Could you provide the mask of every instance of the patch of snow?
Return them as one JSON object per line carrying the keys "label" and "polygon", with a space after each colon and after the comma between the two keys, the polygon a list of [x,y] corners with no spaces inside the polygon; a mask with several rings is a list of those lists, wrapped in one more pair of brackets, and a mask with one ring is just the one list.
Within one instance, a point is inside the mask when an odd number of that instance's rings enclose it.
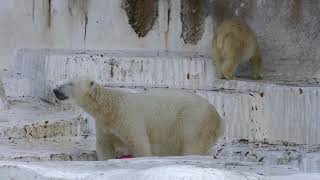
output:
{"label": "patch of snow", "polygon": [[[250,163],[241,163],[243,162],[234,163],[234,168],[229,168],[227,163],[220,162],[209,157],[197,156],[185,156],[183,157],[165,157],[161,158],[157,157],[140,158],[126,159],[127,160],[116,159],[105,161],[88,161],[84,162],[78,161],[62,161],[40,162],[33,162],[29,163],[23,162],[14,162],[4,161],[0,162],[0,178],[5,180],[12,178],[16,180],[25,179],[49,179],[53,180],[58,179],[60,180],[65,179],[71,180],[72,179],[101,180],[99,179],[110,180],[116,179],[119,180],[170,180],[174,179],[195,180],[251,180],[273,180],[286,179],[290,180],[305,179],[315,179],[320,178],[320,174],[302,174],[291,169],[286,169],[280,166],[270,167],[262,167],[261,172],[254,168],[261,165]],[[277,170],[277,174],[272,172],[272,168]]]}

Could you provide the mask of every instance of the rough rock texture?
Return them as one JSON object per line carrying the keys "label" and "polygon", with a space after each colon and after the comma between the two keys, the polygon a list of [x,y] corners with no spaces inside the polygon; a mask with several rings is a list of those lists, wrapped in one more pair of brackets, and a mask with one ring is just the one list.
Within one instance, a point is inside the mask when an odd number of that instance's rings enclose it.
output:
{"label": "rough rock texture", "polygon": [[197,42],[201,39],[204,32],[205,20],[206,19],[208,10],[206,9],[207,3],[205,0],[182,0],[181,3],[181,16],[182,28],[182,32],[181,36],[186,44],[197,44]]}
{"label": "rough rock texture", "polygon": [[278,72],[284,76],[291,75],[306,77],[319,77],[318,72],[320,67],[318,62],[320,58],[319,54],[320,36],[320,21],[319,17],[320,13],[317,9],[319,9],[319,1],[306,1],[300,2],[295,0],[275,1],[257,1],[257,7],[256,12],[252,18],[247,18],[247,20],[257,32],[259,41],[263,50],[263,56],[266,66],[265,72]]}
{"label": "rough rock texture", "polygon": [[152,29],[154,24],[158,17],[158,0],[123,0],[122,4],[122,8],[126,11],[128,18],[129,23],[139,37],[145,37],[150,30]]}
{"label": "rough rock texture", "polygon": [[[320,57],[319,53],[320,37],[320,21],[318,17],[320,13],[317,9],[318,9],[320,5],[318,1],[284,0],[283,1],[271,0],[267,1],[263,0],[243,0],[239,1],[229,0],[212,0],[210,5],[212,18],[215,20],[213,25],[214,29],[222,20],[234,17],[245,19],[257,34],[259,43],[262,49],[263,58],[265,66],[266,66],[265,71],[267,74],[278,73],[285,76],[319,77],[319,70],[320,66],[319,61]],[[247,67],[243,66],[241,71],[245,70]]]}
{"label": "rough rock texture", "polygon": [[[245,19],[257,33],[260,44],[263,50],[263,58],[266,65],[265,73],[270,74],[276,73],[285,76],[320,77],[320,48],[320,22],[319,1],[285,0],[205,0],[201,1],[195,0],[170,0],[158,1],[154,0],[142,1],[121,1],[117,0],[103,1],[89,1],[85,0],[77,1],[70,0],[66,1],[45,1],[33,0],[19,1],[4,0],[1,5],[0,17],[0,26],[3,27],[0,32],[0,56],[1,60],[0,67],[11,65],[14,58],[14,50],[21,47],[38,48],[55,48],[60,49],[69,48],[110,49],[108,50],[121,49],[127,50],[131,49],[158,50],[200,52],[206,55],[211,55],[211,39],[217,25],[222,19],[237,16]],[[123,7],[124,3],[131,6]],[[244,66],[242,71],[247,68]]]}
{"label": "rough rock texture", "polygon": [[10,109],[5,111],[0,112],[0,138],[17,139],[21,139],[48,138],[62,136],[85,136],[89,135],[92,130],[90,131],[87,125],[87,119],[80,114],[82,113],[71,110],[64,110],[60,108],[55,107],[51,104],[46,103],[40,100],[25,99],[23,100],[18,100],[10,101],[12,105]]}
{"label": "rough rock texture", "polygon": [[84,25],[84,34],[83,38],[84,42],[85,42],[87,34],[88,18],[88,5],[89,1],[87,0],[68,0],[68,9],[71,16],[75,16],[80,18],[80,22]]}
{"label": "rough rock texture", "polygon": [[309,145],[300,145],[292,143],[283,142],[276,144],[272,144],[266,141],[260,142],[250,142],[245,139],[241,139],[230,143],[225,143],[221,142],[214,146],[212,150],[212,154],[214,158],[224,162],[247,162],[256,163],[267,166],[280,165],[286,166],[290,169],[297,169],[301,172],[315,173],[320,171],[320,167],[319,159],[320,145],[307,146]]}
{"label": "rough rock texture", "polygon": [[0,160],[13,161],[22,161],[26,162],[45,161],[90,161],[97,160],[97,156],[95,150],[95,137],[56,137],[52,138],[32,139],[10,139],[0,138]]}

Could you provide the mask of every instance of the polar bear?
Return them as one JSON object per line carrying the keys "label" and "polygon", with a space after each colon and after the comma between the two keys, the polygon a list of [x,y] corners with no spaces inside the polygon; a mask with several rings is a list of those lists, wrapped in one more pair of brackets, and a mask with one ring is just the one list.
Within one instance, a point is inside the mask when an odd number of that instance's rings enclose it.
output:
{"label": "polar bear", "polygon": [[229,19],[231,20],[226,20],[218,27],[216,32],[212,40],[213,52],[216,64],[216,74],[218,78],[234,79],[236,69],[240,63],[250,61],[253,66],[253,79],[261,79],[263,67],[260,49],[257,40],[256,35],[252,29],[243,21],[236,19]]}
{"label": "polar bear", "polygon": [[188,155],[206,155],[217,139],[223,134],[223,122],[220,117],[214,106],[200,96],[181,90],[165,89],[167,90],[155,89],[140,93],[131,93],[119,90],[104,87],[93,81],[87,80],[76,80],[61,85],[52,91],[59,100],[72,99],[75,104],[79,106],[93,117],[96,123],[96,148],[99,161],[114,158],[115,158],[117,149],[125,147],[131,155],[135,157],[144,156],[165,156]]}

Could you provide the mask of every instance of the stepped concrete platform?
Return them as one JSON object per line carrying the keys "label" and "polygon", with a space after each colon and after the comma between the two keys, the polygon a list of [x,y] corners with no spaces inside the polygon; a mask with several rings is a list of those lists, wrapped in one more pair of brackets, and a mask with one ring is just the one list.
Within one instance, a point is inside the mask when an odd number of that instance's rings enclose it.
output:
{"label": "stepped concrete platform", "polygon": [[[236,162],[242,162],[254,164],[259,164],[259,166],[266,168],[276,166],[281,166],[287,169],[293,169],[298,172],[320,172],[320,150],[319,146],[307,147],[309,146],[283,144],[283,145],[274,144],[241,142],[233,143],[219,143],[213,147],[213,151],[208,154],[214,160],[227,163],[226,168],[232,168],[232,165]],[[29,162],[46,161],[93,161],[98,160],[95,151],[95,137],[64,137],[60,136],[60,137],[36,139],[0,139],[0,160]]]}
{"label": "stepped concrete platform", "polygon": [[[161,87],[212,90],[218,90],[223,87],[227,89],[241,88],[237,84],[223,81],[216,79],[214,67],[211,57],[189,52],[177,52],[157,51],[153,52],[133,51],[101,51],[79,50],[34,50],[22,49],[17,52],[16,67],[14,69],[24,77],[32,78],[37,83],[45,83],[45,85],[51,85],[69,79],[81,77],[89,77],[109,86],[128,86]],[[245,64],[237,73],[242,81],[244,80],[249,83],[247,87],[243,87],[238,90],[245,90],[258,91],[265,84],[275,84],[291,86],[316,87],[320,87],[320,80],[316,78],[312,78],[277,72],[278,73],[268,74],[263,81],[254,81],[247,76],[250,71]]]}
{"label": "stepped concrete platform", "polygon": [[[131,178],[131,172],[138,177],[135,178],[145,178],[145,173],[154,172],[154,169],[166,172],[162,167],[172,167],[171,171],[184,171],[191,167],[196,169],[188,171],[187,175],[193,178],[198,178],[199,174],[206,173],[208,168],[217,173],[223,175],[219,178],[225,177],[225,170],[233,170],[226,173],[236,174],[235,177],[244,175],[243,171],[256,174],[271,175],[285,175],[299,173],[320,172],[320,150],[319,146],[313,146],[290,144],[283,142],[277,144],[250,142],[244,139],[231,143],[225,143],[221,142],[214,146],[211,155],[204,158],[191,158],[192,161],[186,157],[178,157],[171,159],[170,157],[156,158],[150,161],[149,160],[153,158],[139,158],[130,162],[128,166],[123,166],[123,163],[128,165],[128,161],[118,160],[111,160],[107,162],[91,162],[97,160],[95,149],[95,137],[86,130],[88,121],[79,120],[79,114],[72,110],[65,110],[47,103],[40,100],[30,99],[27,98],[23,100],[11,100],[11,109],[5,112],[0,112],[2,135],[0,139],[0,161],[5,161],[0,163],[0,172],[7,172],[5,173],[0,173],[0,179],[12,178],[16,179],[28,177],[32,179],[74,179],[77,177],[85,179],[89,178]],[[186,174],[170,174],[166,177],[170,178],[186,176]],[[79,163],[73,162],[63,162],[59,163],[54,161],[88,161]],[[161,174],[151,173],[156,177],[160,177]],[[44,163],[22,163],[25,162],[40,162]],[[212,174],[205,175],[212,178]],[[86,169],[88,165],[90,168]]]}
{"label": "stepped concrete platform", "polygon": [[[15,68],[6,74],[3,79],[6,92],[10,98],[11,110],[0,112],[0,179],[140,179],[165,179],[185,177],[192,179],[229,179],[286,179],[318,179],[320,174],[300,174],[304,173],[320,173],[320,149],[317,144],[320,144],[319,122],[320,88],[319,79],[275,73],[266,77],[260,81],[251,80],[245,71],[239,70],[239,79],[231,81],[216,79],[214,75],[214,66],[210,57],[182,52],[137,52],[115,51],[23,50],[17,52],[17,59]],[[61,104],[57,102],[52,93],[52,89],[61,83],[77,77],[88,77],[93,79],[109,88],[114,88],[135,93],[147,91],[153,88],[177,88],[192,92],[204,97],[216,107],[221,116],[226,122],[226,133],[219,143],[213,147],[212,153],[207,157],[192,156],[188,157],[137,158],[129,160],[111,160],[103,162],[91,161],[96,160],[94,122],[92,118],[78,109],[68,104]]]}
{"label": "stepped concrete platform", "polygon": [[98,160],[95,151],[95,137],[53,137],[55,138],[31,139],[0,139],[0,160],[21,161],[25,162],[36,161],[78,161],[80,160],[85,161],[89,161]]}
{"label": "stepped concrete platform", "polygon": [[214,158],[224,162],[246,162],[257,163],[266,167],[271,166],[282,166],[287,167],[290,169],[295,169],[301,172],[314,172],[312,173],[320,172],[320,146],[318,145],[309,146],[305,145],[290,144],[286,143],[278,144],[271,144],[267,142],[249,142],[245,140],[238,140],[240,141],[229,143],[223,143],[221,142],[213,146],[212,154]]}
{"label": "stepped concrete platform", "polygon": [[[0,160],[21,161],[74,161],[85,160],[87,161],[96,160],[95,145],[95,137],[88,129],[88,121],[74,110],[67,110],[39,100],[27,98],[21,100],[10,100],[11,106],[11,110],[0,112],[0,127],[1,131],[0,144]],[[243,139],[236,142],[221,142],[214,146],[210,156],[218,161],[229,163],[238,162],[255,163],[265,167],[276,166],[282,166],[288,169],[294,169],[298,172],[320,172],[320,147],[316,145],[310,146],[306,145],[290,144],[284,141],[275,144],[271,144],[267,142],[257,143]],[[144,92],[144,89],[139,90]]]}
{"label": "stepped concrete platform", "polygon": [[44,101],[31,98],[26,98],[18,100],[10,100],[10,110],[0,111],[0,138],[16,139],[29,138],[47,138],[61,136],[86,136],[90,134],[87,124],[87,118],[82,116],[81,113],[74,110],[66,110],[45,102]]}
{"label": "stepped concrete platform", "polygon": [[[95,147],[95,138],[88,128],[89,120],[80,115],[80,112],[71,109],[67,110],[39,100],[28,98],[21,100],[10,100],[11,105],[11,109],[6,111],[0,112],[0,128],[1,132],[0,143],[0,160],[29,161],[49,161],[53,160],[57,161],[72,160],[96,160]],[[218,160],[231,163],[235,161],[239,161],[251,163],[258,163],[265,166],[282,165],[288,168],[293,168],[303,172],[320,172],[320,147],[317,145],[310,146],[306,145],[290,144],[284,141],[275,144],[271,144],[267,142],[250,142],[247,140],[243,139],[235,142],[221,142],[214,146],[210,155]],[[139,89],[141,92],[145,89]]]}
{"label": "stepped concrete platform", "polygon": [[31,98],[25,98],[17,100],[10,99],[10,110],[0,111],[0,160],[31,161],[64,160],[96,160],[95,147],[95,140],[94,136],[90,136],[90,131],[88,127],[87,119],[81,115],[81,113],[75,110],[66,110],[43,101]]}
{"label": "stepped concrete platform", "polygon": [[[62,82],[79,77],[89,77],[109,87],[120,87],[134,92],[138,92],[145,88],[180,88],[192,91],[208,99],[217,109],[227,124],[227,132],[224,139],[230,142],[234,140],[245,139],[252,141],[267,141],[271,143],[282,141],[311,145],[320,143],[320,135],[318,130],[320,126],[320,111],[318,111],[320,103],[320,86],[319,79],[313,78],[287,76],[285,72],[267,76],[264,80],[255,81],[245,76],[246,72],[239,72],[240,78],[234,81],[220,80],[215,78],[214,66],[210,57],[182,52],[134,52],[122,51],[50,50],[24,50],[18,51],[15,70],[19,77],[21,86],[17,85],[16,90],[8,95],[17,96],[17,92],[22,92],[25,96],[38,97],[52,103],[56,101],[52,93],[52,89]],[[11,77],[5,81],[6,88],[11,89],[10,81]]]}
{"label": "stepped concrete platform", "polygon": [[267,167],[254,163],[237,162],[229,163],[215,160],[211,157],[199,156],[186,156],[184,157],[175,157],[159,158],[155,157],[143,158],[137,158],[125,160],[116,160],[89,162],[78,161],[78,162],[65,161],[53,162],[32,162],[28,163],[24,162],[0,162],[0,178],[5,180],[8,179],[49,179],[53,180],[58,179],[60,180],[65,179],[96,179],[94,180],[102,179],[109,180],[107,179],[140,180],[144,179],[155,180],[179,179],[200,180],[216,180],[220,179],[231,180],[238,179],[259,180],[265,180],[288,179],[292,180],[304,178],[312,180],[320,177],[320,174],[303,174],[294,169],[289,169],[282,166],[273,166]]}

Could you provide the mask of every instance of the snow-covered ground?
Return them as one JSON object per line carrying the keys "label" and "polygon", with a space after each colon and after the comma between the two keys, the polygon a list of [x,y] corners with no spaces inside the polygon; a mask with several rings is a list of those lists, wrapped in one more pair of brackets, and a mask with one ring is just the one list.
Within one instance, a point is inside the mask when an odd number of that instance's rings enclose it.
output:
{"label": "snow-covered ground", "polygon": [[48,162],[0,162],[0,179],[16,179],[14,180],[26,179],[84,179],[88,180],[93,179],[97,180],[101,179],[110,180],[170,180],[174,179],[177,180],[181,179],[186,180],[261,180],[276,180],[283,179],[298,180],[303,178],[307,180],[320,179],[320,174],[307,174],[299,173],[294,169],[290,169],[280,166],[265,166],[254,163],[234,162],[233,164],[222,162],[211,157],[195,156],[186,156],[184,157],[171,157],[159,158],[155,157],[127,159],[117,159],[106,161],[70,161]]}

